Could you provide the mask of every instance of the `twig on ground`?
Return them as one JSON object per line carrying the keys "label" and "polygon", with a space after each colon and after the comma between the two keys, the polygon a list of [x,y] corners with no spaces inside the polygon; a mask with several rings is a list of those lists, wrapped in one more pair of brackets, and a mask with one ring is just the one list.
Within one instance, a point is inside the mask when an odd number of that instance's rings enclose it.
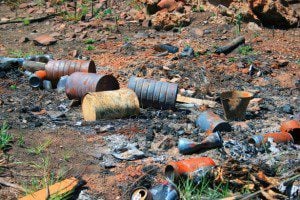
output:
{"label": "twig on ground", "polygon": [[[51,14],[49,15],[37,18],[35,18],[29,19],[29,23],[40,22],[54,17],[59,15],[63,13],[64,12],[60,12],[60,13]],[[23,20],[10,20],[12,21],[8,21],[0,22],[0,25],[8,24],[17,23],[23,23]]]}
{"label": "twig on ground", "polygon": [[19,190],[23,192],[26,190],[22,187],[16,184],[10,183],[1,178],[0,179],[0,185],[4,185],[5,186],[14,188]]}

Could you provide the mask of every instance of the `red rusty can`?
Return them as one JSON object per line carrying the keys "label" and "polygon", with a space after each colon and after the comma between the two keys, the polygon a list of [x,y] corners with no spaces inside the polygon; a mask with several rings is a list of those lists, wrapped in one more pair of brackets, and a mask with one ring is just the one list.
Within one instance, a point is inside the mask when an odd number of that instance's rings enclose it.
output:
{"label": "red rusty can", "polygon": [[165,175],[172,180],[173,179],[175,179],[181,176],[187,176],[192,173],[202,168],[210,168],[215,166],[216,165],[214,161],[211,158],[207,157],[200,157],[196,158],[192,158],[175,162],[171,162],[166,166],[165,171]]}
{"label": "red rusty can", "polygon": [[90,60],[91,61],[79,60],[51,60],[46,64],[45,69],[47,73],[46,79],[49,80],[54,81],[58,81],[60,77],[67,75],[70,75],[75,72],[81,72],[96,73],[96,67],[94,61]]}
{"label": "red rusty can", "polygon": [[268,140],[268,138],[273,138],[273,141],[276,143],[284,143],[293,142],[293,138],[292,135],[286,132],[281,132],[283,133],[269,133],[261,135],[256,135],[252,137],[249,141],[251,143],[256,144],[254,145],[259,146],[267,142]]}
{"label": "red rusty can", "polygon": [[298,144],[300,144],[300,122],[297,120],[291,120],[283,122],[280,128],[280,129],[282,132],[286,132],[291,134],[293,138],[295,143]]}
{"label": "red rusty can", "polygon": [[114,76],[110,75],[104,75],[92,73],[88,73],[76,72],[71,74],[68,78],[66,82],[66,93],[69,99],[76,99],[80,100],[83,96],[89,92],[95,92],[111,90],[115,90],[119,89],[119,84],[117,80]]}

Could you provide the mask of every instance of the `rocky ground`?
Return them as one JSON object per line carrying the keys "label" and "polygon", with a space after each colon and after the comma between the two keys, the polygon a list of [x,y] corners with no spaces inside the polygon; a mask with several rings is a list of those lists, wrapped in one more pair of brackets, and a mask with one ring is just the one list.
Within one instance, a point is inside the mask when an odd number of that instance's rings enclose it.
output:
{"label": "rocky ground", "polygon": [[[5,2],[0,3],[0,56],[19,57],[35,54],[52,54],[55,59],[93,59],[97,66],[97,73],[113,74],[118,80],[122,88],[127,86],[127,82],[132,75],[158,80],[179,83],[180,94],[218,102],[214,109],[204,106],[188,107],[178,104],[176,110],[142,109],[139,116],[125,119],[103,120],[92,122],[84,122],[80,106],[76,105],[63,93],[58,93],[55,89],[50,91],[33,89],[29,86],[27,78],[18,67],[0,72],[0,90],[1,124],[6,122],[9,127],[8,133],[13,136],[11,147],[1,154],[0,169],[0,180],[16,184],[24,188],[26,192],[0,184],[0,199],[15,199],[29,193],[45,187],[45,170],[48,175],[48,182],[53,183],[68,177],[75,176],[81,177],[86,183],[80,191],[79,199],[128,199],[131,192],[135,187],[142,186],[149,188],[164,181],[164,168],[168,162],[185,159],[190,157],[207,156],[211,157],[219,167],[223,167],[226,181],[230,181],[245,166],[254,173],[260,171],[280,182],[295,174],[300,163],[299,145],[291,143],[285,144],[272,144],[270,149],[253,147],[248,141],[253,135],[279,131],[282,122],[295,118],[299,120],[300,36],[298,12],[300,3],[290,1],[289,11],[276,1],[275,7],[281,11],[281,23],[274,24],[259,11],[259,1],[249,1],[250,7],[245,6],[235,10],[241,1],[217,6],[211,1],[200,5],[190,1],[173,3],[174,7],[168,7],[147,16],[144,11],[154,8],[149,1],[95,1],[94,9],[101,8],[94,18],[88,2],[78,2],[76,17],[73,3],[29,1],[16,5]],[[188,138],[198,142],[207,136],[195,126],[195,120],[201,111],[211,110],[223,117],[224,113],[220,101],[220,93],[229,90],[243,90],[253,93],[255,98],[248,107],[245,121],[230,121],[234,131],[221,133],[224,143],[224,147],[189,156],[181,155],[177,148],[179,138]],[[245,45],[226,55],[214,53],[216,48],[229,42],[239,35],[243,35],[246,39]],[[225,196],[247,195],[259,190],[261,186],[251,179],[241,181],[254,183],[255,187],[243,192],[239,186],[230,185],[230,191]],[[159,52],[154,46],[168,43],[179,48],[179,52],[173,53]],[[275,193],[259,194],[256,198],[288,198],[288,193],[274,189]],[[122,160],[115,155],[129,150],[133,146],[140,150],[138,155],[127,154]],[[39,22],[31,22],[27,19],[63,12],[67,12]],[[185,47],[191,47],[194,51],[193,55],[183,58],[181,53]],[[36,38],[46,34],[50,38],[39,43]],[[21,19],[21,23],[1,24],[4,21]],[[294,198],[299,194],[299,178],[295,185],[298,192]],[[182,199],[189,199],[185,193],[181,190]],[[227,172],[232,166],[233,175]]]}

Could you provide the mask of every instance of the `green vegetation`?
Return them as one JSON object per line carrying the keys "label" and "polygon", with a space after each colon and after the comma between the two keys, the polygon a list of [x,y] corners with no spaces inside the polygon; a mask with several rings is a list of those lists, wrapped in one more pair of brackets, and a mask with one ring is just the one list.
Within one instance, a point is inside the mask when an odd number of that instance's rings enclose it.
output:
{"label": "green vegetation", "polygon": [[9,128],[7,123],[5,122],[4,121],[1,127],[0,134],[0,149],[4,151],[10,148],[11,146],[12,141],[13,143],[13,137],[12,135],[7,133],[8,128]]}
{"label": "green vegetation", "polygon": [[10,89],[12,90],[16,90],[17,88],[17,86],[15,85],[10,85]]}
{"label": "green vegetation", "polygon": [[8,51],[9,57],[18,58],[22,58],[33,55],[40,55],[44,53],[38,51],[34,49],[29,50],[31,51],[25,52],[20,49],[16,50],[12,50],[12,49]]}
{"label": "green vegetation", "polygon": [[86,50],[92,51],[90,50],[95,50],[95,46],[91,45],[87,45],[86,48]]}
{"label": "green vegetation", "polygon": [[241,27],[242,21],[243,18],[241,14],[239,13],[236,17],[235,19],[236,21],[237,30],[236,31],[237,35],[239,35],[241,31]]}
{"label": "green vegetation", "polygon": [[97,41],[94,39],[90,38],[86,40],[85,43],[86,44],[93,44]]}
{"label": "green vegetation", "polygon": [[24,18],[26,19],[23,19],[23,23],[26,27],[27,26],[30,24],[30,20],[28,18]]}
{"label": "green vegetation", "polygon": [[227,59],[229,60],[228,61],[233,63],[237,61],[237,58],[231,57]]}
{"label": "green vegetation", "polygon": [[17,140],[17,145],[20,147],[25,147],[25,142],[23,133],[20,133],[20,134]]}
{"label": "green vegetation", "polygon": [[49,139],[46,140],[46,141],[41,144],[37,145],[39,146],[33,147],[32,147],[27,150],[30,154],[39,155],[44,152],[46,148],[47,148],[51,145],[52,141]]}
{"label": "green vegetation", "polygon": [[239,55],[240,54],[245,56],[248,55],[255,53],[253,51],[253,48],[252,47],[248,45],[245,45],[238,48]]}
{"label": "green vegetation", "polygon": [[180,191],[180,195],[182,199],[186,200],[195,199],[199,199],[203,198],[210,199],[216,199],[223,198],[227,197],[231,195],[231,191],[229,189],[228,184],[221,184],[215,185],[212,180],[207,177],[205,177],[201,179],[201,181],[197,184],[192,181],[192,180],[188,179],[180,181],[180,182],[177,186],[178,190]]}

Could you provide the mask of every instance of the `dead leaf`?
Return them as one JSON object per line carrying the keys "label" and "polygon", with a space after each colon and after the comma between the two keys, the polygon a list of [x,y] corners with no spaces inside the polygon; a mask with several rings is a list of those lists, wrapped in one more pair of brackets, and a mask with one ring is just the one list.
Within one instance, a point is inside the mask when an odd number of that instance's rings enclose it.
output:
{"label": "dead leaf", "polygon": [[40,110],[42,111],[36,112],[31,112],[32,114],[37,115],[42,115],[47,113],[48,112],[44,109]]}

